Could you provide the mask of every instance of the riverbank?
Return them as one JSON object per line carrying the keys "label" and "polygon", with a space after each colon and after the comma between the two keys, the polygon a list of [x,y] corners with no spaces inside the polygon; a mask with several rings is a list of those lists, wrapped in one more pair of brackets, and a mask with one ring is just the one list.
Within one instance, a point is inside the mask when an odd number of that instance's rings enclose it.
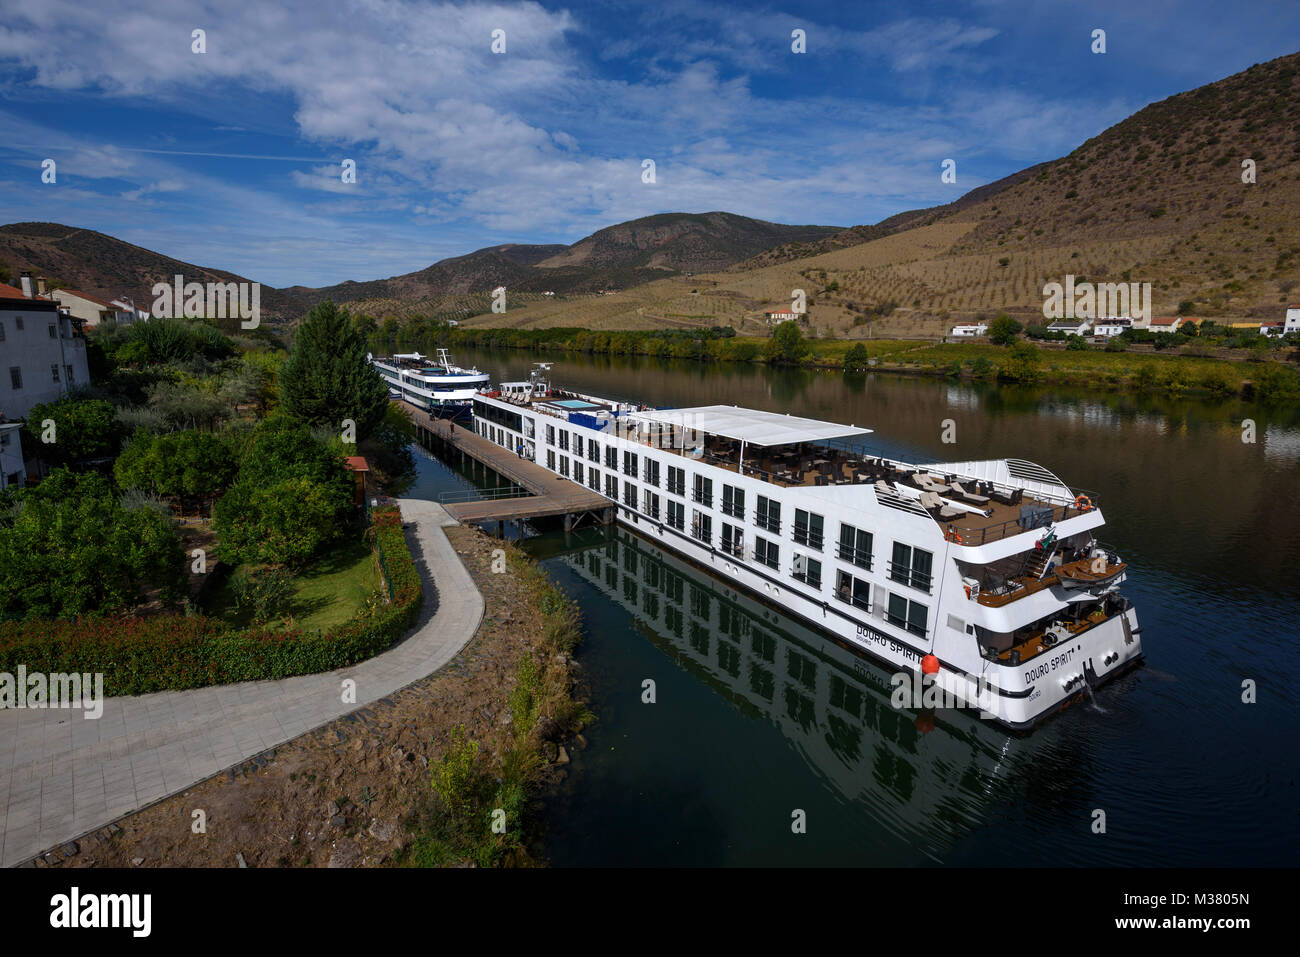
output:
{"label": "riverbank", "polygon": [[1273,343],[1266,351],[1218,348],[1198,342],[1162,350],[1146,344],[1133,344],[1118,352],[1078,341],[1087,348],[1068,348],[1065,342],[1020,339],[1008,346],[979,342],[948,342],[888,339],[858,340],[803,338],[801,332],[777,344],[775,338],[736,336],[728,329],[657,332],[601,332],[564,328],[533,330],[460,328],[447,334],[453,345],[487,349],[524,350],[546,355],[639,356],[707,364],[721,363],[762,364],[851,373],[876,372],[977,381],[1007,381],[1025,384],[1070,385],[1111,393],[1115,390],[1233,397],[1270,402],[1300,398],[1300,372],[1286,344]]}
{"label": "riverbank", "polygon": [[[534,864],[532,802],[539,790],[560,779],[584,743],[577,733],[589,716],[575,690],[577,666],[566,651],[577,641],[576,612],[519,550],[470,528],[447,527],[446,535],[485,600],[484,618],[473,638],[446,667],[380,700],[49,853],[36,866],[250,866],[387,866],[405,864]],[[511,762],[515,817],[476,843],[442,841],[452,853],[437,854],[442,803],[430,783],[449,755],[464,751],[464,741],[477,744],[476,767],[502,776],[499,768]]]}

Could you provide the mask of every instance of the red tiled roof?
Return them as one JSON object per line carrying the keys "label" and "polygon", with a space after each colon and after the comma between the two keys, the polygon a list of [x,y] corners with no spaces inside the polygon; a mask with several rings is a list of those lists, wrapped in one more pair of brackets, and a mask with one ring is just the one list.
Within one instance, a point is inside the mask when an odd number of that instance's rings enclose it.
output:
{"label": "red tiled roof", "polygon": [[358,472],[369,472],[368,464],[365,458],[360,456],[353,456],[345,458],[345,465],[350,470]]}
{"label": "red tiled roof", "polygon": [[31,297],[24,296],[21,290],[0,282],[0,298],[19,299],[27,299]]}
{"label": "red tiled roof", "polygon": [[61,292],[81,298],[106,308],[113,309],[117,308],[110,303],[82,291],[68,288],[53,290],[56,295]]}
{"label": "red tiled roof", "polygon": [[1179,320],[1180,317],[1158,317],[1151,320],[1151,325],[1171,325]]}

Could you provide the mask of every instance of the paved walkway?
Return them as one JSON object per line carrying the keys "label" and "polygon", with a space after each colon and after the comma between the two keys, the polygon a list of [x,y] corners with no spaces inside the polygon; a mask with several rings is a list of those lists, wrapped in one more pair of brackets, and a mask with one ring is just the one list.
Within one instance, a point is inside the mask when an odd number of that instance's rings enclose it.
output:
{"label": "paved walkway", "polygon": [[[415,631],[389,651],[357,665],[324,674],[105,700],[102,718],[90,720],[73,710],[1,710],[0,720],[0,866],[12,866],[58,844],[73,839],[383,697],[435,671],[451,660],[475,633],[483,615],[484,600],[441,528],[455,523],[438,503],[404,498],[399,500],[404,520],[416,524],[407,536],[424,581],[425,604]],[[356,680],[356,703],[342,704],[341,683],[346,677]]]}

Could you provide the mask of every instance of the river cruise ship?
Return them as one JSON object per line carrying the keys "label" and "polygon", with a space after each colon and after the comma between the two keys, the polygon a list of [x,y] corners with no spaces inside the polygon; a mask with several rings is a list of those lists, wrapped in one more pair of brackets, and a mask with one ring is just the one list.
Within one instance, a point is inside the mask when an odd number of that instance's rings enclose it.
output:
{"label": "river cruise ship", "polygon": [[733,406],[655,408],[552,388],[542,375],[511,383],[473,397],[474,428],[480,435],[610,499],[621,524],[775,606],[879,659],[913,681],[907,707],[962,706],[1013,729],[1025,730],[1141,660],[1137,612],[1120,591],[1128,565],[1096,536],[1104,521],[1096,497],[1073,489],[1047,469],[1019,458],[911,464],[873,455],[864,441],[871,429]]}
{"label": "river cruise ship", "polygon": [[436,361],[418,353],[396,354],[390,357],[367,357],[388,384],[390,397],[414,404],[437,418],[468,419],[471,413],[470,404],[474,396],[488,384],[490,376],[475,369],[463,369],[453,363],[446,349],[439,349]]}

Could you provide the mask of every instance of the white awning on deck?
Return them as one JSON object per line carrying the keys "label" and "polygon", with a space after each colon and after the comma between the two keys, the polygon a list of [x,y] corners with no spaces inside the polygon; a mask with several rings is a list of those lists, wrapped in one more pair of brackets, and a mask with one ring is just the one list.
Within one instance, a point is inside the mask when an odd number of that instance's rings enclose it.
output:
{"label": "white awning on deck", "polygon": [[681,409],[641,411],[629,413],[627,417],[634,421],[671,426],[734,439],[758,446],[776,446],[869,434],[873,430],[783,414],[731,406],[716,405]]}

